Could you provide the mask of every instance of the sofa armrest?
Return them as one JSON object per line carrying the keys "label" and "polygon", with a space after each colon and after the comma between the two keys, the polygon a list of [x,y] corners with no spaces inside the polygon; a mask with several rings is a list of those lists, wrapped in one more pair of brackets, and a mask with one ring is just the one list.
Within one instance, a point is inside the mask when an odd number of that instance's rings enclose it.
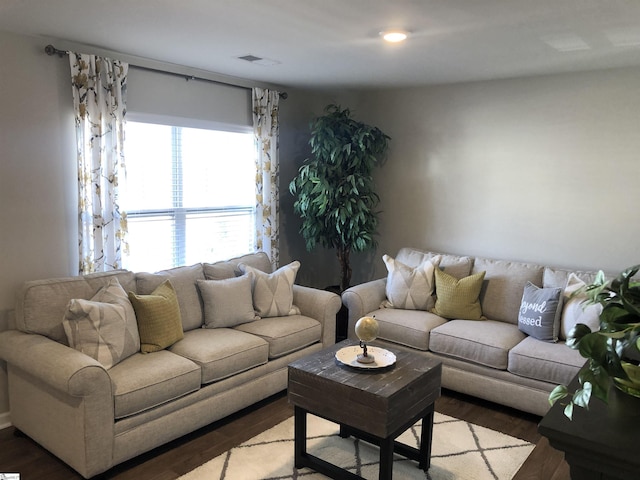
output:
{"label": "sofa armrest", "polygon": [[335,345],[336,327],[336,315],[341,307],[341,301],[339,295],[323,290],[298,285],[294,285],[293,290],[294,297],[293,302],[300,310],[303,315],[316,319],[322,324],[322,342],[324,346]]}
{"label": "sofa armrest", "polygon": [[102,389],[105,394],[111,395],[111,381],[104,367],[94,359],[80,352],[41,335],[25,333],[17,330],[11,330],[0,333],[0,357],[9,364],[18,368],[38,380],[62,392],[75,397],[80,397],[94,394]]}
{"label": "sofa armrest", "polygon": [[386,293],[385,289],[386,283],[386,278],[382,278],[351,287],[342,293],[342,301],[349,313],[348,328],[347,334],[348,338],[355,339],[355,324],[357,320],[369,313],[379,309],[381,304],[386,298]]}
{"label": "sofa armrest", "polygon": [[85,477],[89,478],[110,468],[113,462],[114,434],[114,403],[111,379],[103,366],[89,356],[41,335],[11,330],[0,333],[0,357],[7,362],[10,408],[10,417],[14,426],[68,464]]}

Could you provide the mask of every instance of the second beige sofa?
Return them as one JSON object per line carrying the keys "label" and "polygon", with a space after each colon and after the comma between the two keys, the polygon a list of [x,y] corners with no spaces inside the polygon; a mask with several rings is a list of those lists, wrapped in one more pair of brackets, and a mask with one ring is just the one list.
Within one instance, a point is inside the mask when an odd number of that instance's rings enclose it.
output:
{"label": "second beige sofa", "polygon": [[[429,357],[436,357],[443,362],[442,387],[542,416],[549,408],[548,395],[557,384],[568,384],[585,362],[584,358],[565,345],[566,325],[562,325],[560,337],[557,342],[539,340],[522,332],[518,326],[518,317],[522,302],[524,289],[528,282],[540,287],[565,289],[570,278],[577,278],[586,283],[593,281],[596,272],[575,272],[555,267],[503,260],[437,253],[402,247],[394,259],[414,269],[427,260],[440,256],[439,268],[459,279],[485,271],[479,298],[484,320],[448,319],[429,311],[397,308],[381,308],[387,301],[386,289],[387,277],[355,286],[343,292],[342,299],[349,312],[348,336],[355,339],[354,326],[359,317],[372,314],[378,320],[380,329],[378,343],[391,349],[411,349]],[[560,322],[569,322],[568,318],[560,317]],[[569,315],[563,307],[563,315]]]}

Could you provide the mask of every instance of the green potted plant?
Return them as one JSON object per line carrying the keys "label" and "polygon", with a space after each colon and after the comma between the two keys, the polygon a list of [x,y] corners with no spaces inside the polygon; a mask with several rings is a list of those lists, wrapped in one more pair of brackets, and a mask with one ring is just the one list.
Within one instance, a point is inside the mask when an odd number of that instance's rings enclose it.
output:
{"label": "green potted plant", "polygon": [[614,280],[607,281],[602,270],[598,273],[594,282],[575,294],[586,291],[587,297],[586,304],[599,304],[603,307],[600,316],[600,330],[593,332],[585,324],[578,324],[570,333],[566,344],[577,351],[588,360],[579,372],[580,388],[571,393],[565,385],[558,385],[550,394],[549,401],[553,403],[569,398],[563,411],[570,420],[575,406],[587,408],[593,395],[607,403],[611,381],[619,389],[629,394],[640,397],[640,305],[640,282],[631,279],[640,269],[640,264],[623,270]]}
{"label": "green potted plant", "polygon": [[382,158],[388,146],[389,137],[376,127],[370,126],[352,118],[350,110],[330,103],[325,109],[325,114],[310,121],[311,137],[309,142],[311,147],[311,157],[306,159],[289,186],[290,193],[295,197],[294,210],[302,219],[300,230],[309,251],[319,245],[336,250],[341,270],[340,292],[349,287],[351,278],[350,253],[364,251],[376,245],[374,237],[377,228],[378,220],[375,208],[379,201],[372,175],[373,169]]}

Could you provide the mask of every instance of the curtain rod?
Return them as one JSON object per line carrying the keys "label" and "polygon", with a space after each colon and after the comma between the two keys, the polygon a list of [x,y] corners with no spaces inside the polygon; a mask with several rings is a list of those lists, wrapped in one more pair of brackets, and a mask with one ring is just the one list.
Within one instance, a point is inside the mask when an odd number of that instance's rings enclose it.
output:
{"label": "curtain rod", "polygon": [[[138,65],[130,64],[131,67],[147,71],[183,77],[186,81],[195,80],[218,84],[226,85],[244,89],[251,90],[251,88],[227,82],[221,81],[185,74],[178,73],[154,68]],[[50,56],[57,55],[61,58],[69,54],[69,51],[57,49],[53,45],[49,44],[44,47],[45,53]],[[287,92],[279,92],[279,97],[285,101],[288,97]]]}

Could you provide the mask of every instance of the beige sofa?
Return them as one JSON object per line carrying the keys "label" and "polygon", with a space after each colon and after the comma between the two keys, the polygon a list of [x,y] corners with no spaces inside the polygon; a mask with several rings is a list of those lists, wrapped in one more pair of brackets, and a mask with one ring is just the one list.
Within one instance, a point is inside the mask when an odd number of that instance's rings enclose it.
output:
{"label": "beige sofa", "polygon": [[[237,265],[244,264],[264,272],[272,272],[267,254],[258,253],[214,264],[198,264],[151,274],[120,271],[92,275],[27,282],[18,295],[14,329],[0,333],[0,357],[7,362],[11,422],[20,430],[57,456],[87,478],[105,471],[113,466],[237,411],[286,388],[288,363],[334,343],[336,314],[341,305],[339,295],[293,284],[293,309],[290,315],[260,319],[234,327],[202,328],[206,319],[205,304],[196,283],[206,279],[224,279],[241,276]],[[183,338],[167,348],[151,353],[135,353],[108,369],[95,359],[69,346],[62,321],[70,299],[89,299],[115,276],[125,290],[147,295],[163,280],[169,279],[177,295],[182,322]]]}
{"label": "beige sofa", "polygon": [[[387,277],[355,286],[343,292],[342,299],[349,312],[348,338],[355,338],[354,326],[359,317],[372,314],[379,321],[379,344],[390,349],[407,348],[421,352],[426,356],[439,358],[443,362],[442,387],[542,416],[549,410],[548,395],[557,384],[567,384],[576,374],[585,361],[578,352],[567,347],[564,340],[571,321],[585,324],[585,320],[576,320],[576,316],[591,316],[590,323],[597,322],[599,312],[577,306],[575,297],[570,301],[567,285],[570,278],[589,283],[593,281],[596,272],[573,272],[563,269],[526,263],[435,253],[409,248],[401,248],[394,260],[415,269],[425,261],[440,255],[439,269],[459,279],[485,271],[479,298],[484,320],[448,319],[425,310],[394,308],[381,308],[387,301],[386,289]],[[540,340],[522,332],[517,324],[526,282],[542,287],[563,289],[559,338],[557,342]]]}

